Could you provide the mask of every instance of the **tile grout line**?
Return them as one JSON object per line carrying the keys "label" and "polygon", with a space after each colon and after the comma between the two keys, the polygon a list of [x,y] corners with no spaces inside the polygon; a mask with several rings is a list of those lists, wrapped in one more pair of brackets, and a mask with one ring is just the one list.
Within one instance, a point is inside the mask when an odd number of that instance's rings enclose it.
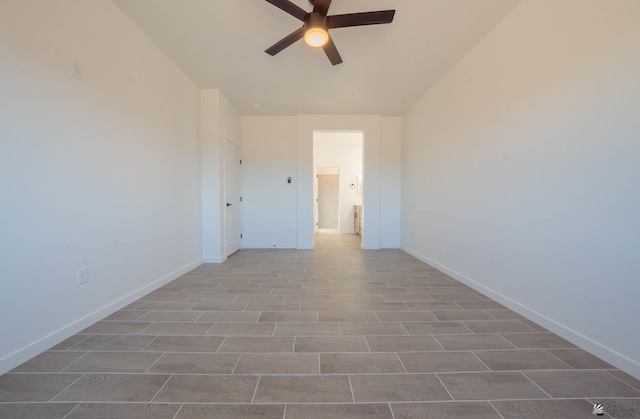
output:
{"label": "tile grout line", "polygon": [[439,373],[436,373],[434,374],[442,386],[444,387],[452,401],[457,401],[452,395],[447,387],[441,379],[441,378],[439,375]]}
{"label": "tile grout line", "polygon": [[251,401],[249,402],[252,404],[254,404],[255,396],[256,398],[257,391],[260,381],[262,377],[262,375],[259,375],[258,377],[258,381],[257,379],[256,384]]}
{"label": "tile grout line", "polygon": [[170,374],[163,384],[149,401],[149,402],[153,402],[154,400],[160,393],[165,387],[168,383],[173,377],[175,375],[171,374]]}
{"label": "tile grout line", "polygon": [[63,368],[57,371],[58,372],[60,373],[63,372],[73,373],[73,371],[64,371],[66,370],[74,364],[89,354],[89,352],[86,352],[78,358],[67,365]]}
{"label": "tile grout line", "polygon": [[145,370],[143,374],[148,374],[151,369],[165,356],[166,352],[162,352],[158,358]]}
{"label": "tile grout line", "polygon": [[64,415],[62,419],[66,419],[67,418],[79,407],[81,403],[77,403],[76,406],[74,406],[65,416]]}
{"label": "tile grout line", "polygon": [[520,370],[521,371],[516,371],[519,373],[532,383],[545,394],[551,399],[554,399],[554,397],[552,396],[539,385],[529,377],[526,375],[524,371]]}
{"label": "tile grout line", "polygon": [[180,413],[184,406],[184,403],[182,403],[177,410],[173,417],[173,419],[176,419]]}
{"label": "tile grout line", "polygon": [[75,384],[80,380],[88,374],[84,374],[80,373],[80,377],[79,377],[66,387],[49,400],[49,402],[55,401],[54,400],[55,398],[59,396],[68,389]]}
{"label": "tile grout line", "polygon": [[234,375],[237,367],[240,361],[240,360],[244,354],[245,353],[240,353],[232,370],[230,374],[233,375]]}
{"label": "tile grout line", "polygon": [[397,352],[395,353],[396,357],[400,363],[404,370],[405,374],[409,374],[407,369],[406,368],[406,367],[399,356],[399,353]]}
{"label": "tile grout line", "polygon": [[501,418],[501,419],[505,419],[504,417],[493,404],[491,400],[487,400],[487,401],[489,404],[494,410]]}
{"label": "tile grout line", "polygon": [[391,402],[388,402],[387,404],[389,409],[391,413],[392,419],[395,419],[395,415],[393,409],[391,405]]}
{"label": "tile grout line", "polygon": [[483,360],[478,357],[476,353],[472,350],[470,351],[469,351],[478,361],[487,368],[487,371],[493,371],[493,369],[488,366]]}
{"label": "tile grout line", "polygon": [[[627,385],[635,390],[640,392],[640,386],[636,388],[635,386],[625,381],[611,373],[609,369],[605,369],[605,370],[607,373],[623,383]],[[625,371],[619,370],[617,370],[623,372]]]}
{"label": "tile grout line", "polygon": [[350,388],[352,399],[352,403],[355,403],[355,398],[352,384],[351,379],[351,374],[349,374],[347,375]]}
{"label": "tile grout line", "polygon": [[554,349],[548,349],[544,348],[546,349],[541,349],[546,353],[547,353],[557,359],[564,364],[567,365],[568,369],[574,370],[578,370],[566,362],[561,359],[550,351]]}

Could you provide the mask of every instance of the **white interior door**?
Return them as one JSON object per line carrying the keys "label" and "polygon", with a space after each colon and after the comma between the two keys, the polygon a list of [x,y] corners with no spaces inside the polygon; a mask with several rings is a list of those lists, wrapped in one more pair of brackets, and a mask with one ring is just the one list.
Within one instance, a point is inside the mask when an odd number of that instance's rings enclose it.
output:
{"label": "white interior door", "polygon": [[229,256],[241,248],[242,205],[241,178],[241,150],[234,144],[227,140],[226,142],[225,163],[225,177],[226,221],[226,255]]}
{"label": "white interior door", "polygon": [[318,225],[319,229],[335,230],[339,229],[339,174],[318,174]]}

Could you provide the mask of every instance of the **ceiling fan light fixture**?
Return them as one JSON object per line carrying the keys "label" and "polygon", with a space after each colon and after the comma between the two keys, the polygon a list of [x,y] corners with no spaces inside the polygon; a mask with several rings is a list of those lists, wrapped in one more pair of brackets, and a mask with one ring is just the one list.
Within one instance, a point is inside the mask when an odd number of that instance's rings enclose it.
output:
{"label": "ceiling fan light fixture", "polygon": [[317,26],[309,28],[305,33],[304,39],[308,46],[317,48],[322,47],[328,43],[329,39],[329,35],[326,29]]}

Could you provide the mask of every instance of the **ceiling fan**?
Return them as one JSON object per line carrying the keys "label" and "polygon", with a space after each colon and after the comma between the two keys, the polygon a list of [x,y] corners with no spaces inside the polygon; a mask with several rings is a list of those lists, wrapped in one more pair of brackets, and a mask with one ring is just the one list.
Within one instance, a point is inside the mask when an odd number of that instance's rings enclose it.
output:
{"label": "ceiling fan", "polygon": [[306,43],[312,47],[323,48],[333,66],[342,63],[343,61],[328,31],[330,29],[358,26],[392,23],[396,10],[387,10],[327,16],[332,0],[309,0],[313,7],[312,11],[308,12],[288,0],[265,0],[303,22],[303,26],[270,47],[265,52],[273,56],[277,54],[297,41],[304,38]]}

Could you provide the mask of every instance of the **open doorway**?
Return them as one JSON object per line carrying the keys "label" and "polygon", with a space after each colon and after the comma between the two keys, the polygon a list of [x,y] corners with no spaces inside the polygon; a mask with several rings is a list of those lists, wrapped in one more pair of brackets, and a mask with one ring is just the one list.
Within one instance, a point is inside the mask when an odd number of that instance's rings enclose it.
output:
{"label": "open doorway", "polygon": [[363,191],[362,186],[363,158],[363,133],[359,131],[347,132],[314,132],[313,141],[314,197],[314,233],[319,234],[362,234],[361,228],[362,210]]}

